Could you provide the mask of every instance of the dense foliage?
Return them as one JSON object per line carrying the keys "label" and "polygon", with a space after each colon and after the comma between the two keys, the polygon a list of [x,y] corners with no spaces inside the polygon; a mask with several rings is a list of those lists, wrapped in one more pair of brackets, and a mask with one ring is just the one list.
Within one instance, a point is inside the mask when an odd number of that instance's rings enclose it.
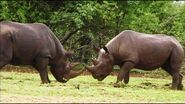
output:
{"label": "dense foliage", "polygon": [[76,55],[71,59],[74,61],[88,62],[90,58],[95,57],[95,54],[92,49],[92,44],[95,44],[101,47],[107,43],[111,39],[120,32],[127,29],[135,30],[136,31],[155,34],[155,33],[171,35],[176,37],[183,45],[185,48],[185,5],[181,3],[173,1],[103,1],[99,0],[95,1],[46,1],[42,0],[36,1],[32,1],[0,1],[0,20],[7,20],[20,22],[24,23],[28,23],[39,22],[44,23],[50,27],[51,29],[60,40],[67,50],[72,50],[76,52]]}

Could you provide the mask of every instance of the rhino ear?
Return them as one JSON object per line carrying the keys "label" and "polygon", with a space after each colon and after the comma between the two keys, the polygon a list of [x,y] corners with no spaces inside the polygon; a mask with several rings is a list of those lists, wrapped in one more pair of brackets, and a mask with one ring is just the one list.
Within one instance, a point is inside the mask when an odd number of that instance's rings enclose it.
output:
{"label": "rhino ear", "polygon": [[103,48],[107,54],[108,53],[109,53],[108,49],[105,45]]}
{"label": "rhino ear", "polygon": [[100,50],[100,48],[95,45],[93,45],[93,49],[96,50],[94,51],[98,53]]}

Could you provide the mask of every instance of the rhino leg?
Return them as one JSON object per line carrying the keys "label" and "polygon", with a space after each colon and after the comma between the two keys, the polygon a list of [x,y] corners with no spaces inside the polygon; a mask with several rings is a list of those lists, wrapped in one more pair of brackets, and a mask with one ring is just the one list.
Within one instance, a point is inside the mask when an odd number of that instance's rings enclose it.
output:
{"label": "rhino leg", "polygon": [[[3,46],[0,46],[0,69],[7,64],[9,64],[12,59],[12,53],[13,53],[12,49],[11,44],[7,42],[8,43],[3,43],[6,44],[6,47]],[[1,42],[0,44],[1,45]]]}
{"label": "rhino leg", "polygon": [[134,63],[130,62],[125,62],[122,66],[119,73],[118,72],[117,81],[114,85],[114,87],[121,87],[122,83],[123,78],[124,80],[124,82],[128,82],[129,80],[129,71],[134,67]]}
{"label": "rhino leg", "polygon": [[3,67],[10,62],[9,59],[5,58],[2,56],[0,56],[0,69],[2,69],[2,67]]}
{"label": "rhino leg", "polygon": [[130,75],[129,77],[129,71],[128,71],[125,76],[124,79],[123,79],[125,84],[128,84],[129,80]]}
{"label": "rhino leg", "polygon": [[183,78],[180,72],[181,67],[183,62],[183,52],[182,51],[178,49],[174,49],[172,52],[171,58],[170,61],[170,71],[172,75],[172,89],[174,89],[181,90],[183,86],[182,84],[182,80]]}
{"label": "rhino leg", "polygon": [[172,89],[175,89],[178,90],[176,89],[181,90],[183,89],[182,81],[183,77],[179,70],[178,69],[174,67],[173,70],[170,64],[166,64],[162,66],[163,69],[172,76]]}
{"label": "rhino leg", "polygon": [[177,90],[179,85],[180,79],[179,73],[173,73],[172,80],[172,89]]}
{"label": "rhino leg", "polygon": [[39,72],[42,83],[42,84],[46,83],[50,83],[50,81],[48,77],[48,73],[47,66],[49,62],[49,59],[47,58],[38,58],[34,61],[36,62],[34,66],[37,70]]}
{"label": "rhino leg", "polygon": [[[183,86],[182,81],[183,77],[181,73],[179,72],[181,71],[175,71],[173,72],[172,70],[172,89],[179,90],[183,90]],[[175,69],[174,68],[174,70],[175,70]],[[176,68],[176,70],[177,70],[177,69]]]}
{"label": "rhino leg", "polygon": [[178,90],[183,90],[183,86],[182,82],[183,76],[184,75],[180,74],[180,79],[178,87]]}

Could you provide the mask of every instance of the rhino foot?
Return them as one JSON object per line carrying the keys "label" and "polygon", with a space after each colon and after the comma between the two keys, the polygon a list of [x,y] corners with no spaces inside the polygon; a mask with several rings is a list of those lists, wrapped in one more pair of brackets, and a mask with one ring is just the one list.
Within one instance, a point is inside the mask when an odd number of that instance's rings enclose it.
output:
{"label": "rhino foot", "polygon": [[180,84],[172,83],[172,85],[171,89],[174,90],[183,90],[183,84],[182,83]]}
{"label": "rhino foot", "polygon": [[179,84],[177,90],[183,90],[183,84]]}
{"label": "rhino foot", "polygon": [[120,82],[117,82],[113,84],[114,87],[119,88],[123,86],[123,84],[120,80]]}

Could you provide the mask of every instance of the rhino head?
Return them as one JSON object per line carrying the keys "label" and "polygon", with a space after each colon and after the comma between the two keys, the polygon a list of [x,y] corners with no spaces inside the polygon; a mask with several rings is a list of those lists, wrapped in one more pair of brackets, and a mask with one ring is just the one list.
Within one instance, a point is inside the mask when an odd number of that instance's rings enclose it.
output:
{"label": "rhino head", "polygon": [[[51,66],[50,71],[51,69],[51,72],[57,81],[62,82],[64,83],[68,81],[69,79],[74,78],[81,74],[84,70],[84,69],[79,70],[79,68],[75,67],[81,64],[79,63],[74,63],[66,62],[66,60],[63,60],[66,58],[60,58],[56,63],[56,64]],[[77,71],[78,70],[80,71]]]}
{"label": "rhino head", "polygon": [[51,72],[57,81],[62,82],[64,83],[68,81],[69,79],[74,78],[80,75],[84,70],[85,69],[82,69],[80,70],[75,67],[76,66],[80,64],[78,63],[74,63],[76,64],[71,63],[73,64],[69,63],[65,63],[67,64],[64,66],[63,65],[56,67],[52,66],[51,68]]}
{"label": "rhino head", "polygon": [[[79,63],[71,63],[73,64],[68,63],[67,66],[66,70],[67,68],[67,70],[65,74],[64,73],[63,78],[66,82],[67,81],[72,78],[74,78],[81,74],[84,70],[85,69],[80,70],[75,67],[81,64]],[[75,71],[78,70],[80,71]]]}
{"label": "rhino head", "polygon": [[95,51],[97,51],[99,53],[98,58],[97,60],[92,60],[93,62],[93,66],[85,66],[85,67],[88,71],[92,73],[93,78],[97,79],[98,81],[102,81],[104,79],[112,72],[113,64],[113,58],[111,54],[109,52],[107,48],[107,47],[104,46],[102,49],[95,47],[94,46]]}

